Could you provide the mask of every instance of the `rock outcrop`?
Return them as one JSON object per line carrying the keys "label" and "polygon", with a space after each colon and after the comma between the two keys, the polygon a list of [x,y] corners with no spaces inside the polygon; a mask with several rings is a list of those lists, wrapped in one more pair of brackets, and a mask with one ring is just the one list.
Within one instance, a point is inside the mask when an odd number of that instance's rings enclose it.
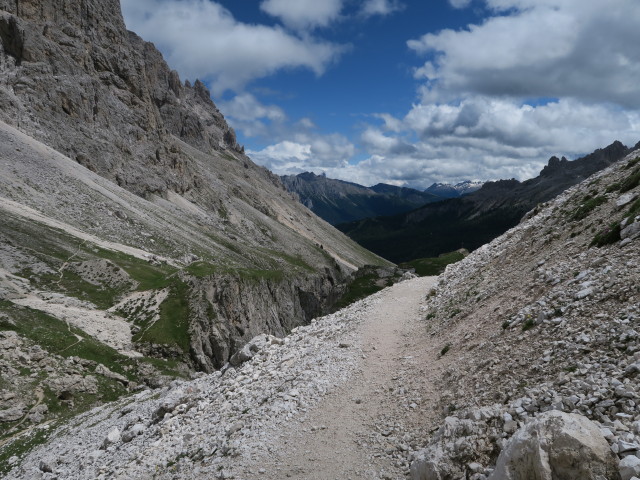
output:
{"label": "rock outcrop", "polygon": [[192,321],[191,335],[194,340],[191,344],[192,355],[198,362],[198,366],[207,372],[222,366],[251,339],[264,332],[282,337],[301,324],[307,323],[326,312],[328,305],[332,305],[340,296],[341,291],[333,284],[334,278],[330,276],[294,281],[290,279],[270,280],[263,278],[224,276],[216,275],[201,279],[191,279],[191,284],[189,301]]}
{"label": "rock outcrop", "polygon": [[602,478],[613,480],[619,480],[618,460],[611,450],[606,440],[598,427],[584,416],[556,411],[550,411],[535,418],[513,436],[498,457],[496,467],[488,480],[515,480],[525,478],[537,478],[545,480],[572,480],[578,478],[586,480],[596,480]]}
{"label": "rock outcrop", "polygon": [[0,1],[0,36],[3,52],[0,61],[0,118],[136,194],[164,193],[169,190],[182,194],[198,187],[202,181],[197,168],[178,139],[206,153],[228,150],[241,154],[242,148],[236,142],[235,135],[211,100],[209,92],[202,82],[182,83],[177,73],[169,68],[156,48],[133,33],[126,30],[118,0],[77,2],[43,0],[27,2]]}

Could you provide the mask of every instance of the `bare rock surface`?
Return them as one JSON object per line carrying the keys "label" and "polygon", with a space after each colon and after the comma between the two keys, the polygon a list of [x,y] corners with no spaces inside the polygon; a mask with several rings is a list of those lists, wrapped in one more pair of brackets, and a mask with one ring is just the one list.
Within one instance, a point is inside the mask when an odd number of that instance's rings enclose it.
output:
{"label": "bare rock surface", "polygon": [[[178,382],[156,393],[147,390],[113,404],[98,408],[74,420],[74,426],[48,433],[49,442],[25,457],[20,466],[10,472],[11,478],[29,478],[39,474],[41,462],[52,466],[52,472],[60,478],[147,478],[150,471],[160,478],[251,478],[263,474],[268,478],[327,478],[327,472],[340,476],[347,472],[355,478],[399,478],[409,470],[407,460],[394,455],[409,449],[402,441],[400,425],[378,423],[387,415],[414,410],[413,402],[422,401],[406,391],[400,392],[399,379],[405,375],[407,346],[415,332],[418,310],[432,279],[422,278],[407,281],[386,289],[339,312],[313,321],[311,325],[298,328],[284,340],[264,335],[249,343],[253,356],[240,364],[189,382]],[[336,450],[351,453],[336,458]]]}
{"label": "bare rock surface", "polygon": [[[520,225],[448,269],[440,277],[424,309],[432,340],[443,345],[442,356],[456,357],[435,385],[440,391],[440,410],[446,417],[423,451],[414,454],[415,478],[459,478],[464,475],[480,480],[488,477],[510,438],[546,412],[559,411],[584,416],[596,424],[614,453],[628,464],[640,451],[637,375],[640,349],[637,330],[640,319],[640,247],[636,238],[622,237],[621,230],[640,222],[640,202],[627,202],[627,192],[638,194],[640,173],[637,152],[532,211]],[[604,478],[618,479],[619,472],[602,474]]]}
{"label": "bare rock surface", "polygon": [[598,427],[584,416],[556,411],[551,411],[540,415],[530,422],[512,437],[498,458],[495,469],[488,480],[514,480],[529,477],[543,479],[571,480],[577,478],[588,480],[595,480],[601,478],[618,479],[618,459],[611,450],[606,440]]}

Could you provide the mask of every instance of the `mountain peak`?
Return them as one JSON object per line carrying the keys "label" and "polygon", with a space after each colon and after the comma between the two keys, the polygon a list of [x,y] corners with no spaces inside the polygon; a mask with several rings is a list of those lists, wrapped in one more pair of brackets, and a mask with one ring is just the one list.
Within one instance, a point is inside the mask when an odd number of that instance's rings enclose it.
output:
{"label": "mountain peak", "polygon": [[429,202],[442,199],[430,193],[405,187],[401,187],[380,183],[371,187],[367,187],[350,182],[335,179],[327,178],[325,174],[317,175],[311,172],[305,172],[300,174],[283,176],[281,179],[287,190],[298,196],[301,202],[319,216],[328,222],[335,225],[364,218],[395,214],[408,211],[420,207]]}
{"label": "mountain peak", "polygon": [[444,183],[434,183],[424,191],[445,198],[454,198],[471,193],[478,190],[483,186],[485,182],[469,180],[465,180],[456,184]]}

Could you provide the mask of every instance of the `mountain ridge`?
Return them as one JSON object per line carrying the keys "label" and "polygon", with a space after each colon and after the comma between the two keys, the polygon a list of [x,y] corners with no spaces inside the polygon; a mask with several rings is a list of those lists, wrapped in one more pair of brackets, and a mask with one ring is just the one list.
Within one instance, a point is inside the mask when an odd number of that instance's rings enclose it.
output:
{"label": "mountain ridge", "polygon": [[400,187],[380,183],[371,187],[367,187],[351,182],[328,178],[324,175],[317,175],[311,172],[306,172],[296,175],[289,175],[281,177],[286,189],[297,196],[304,205],[322,218],[332,224],[337,224],[364,218],[386,215],[409,211],[426,203],[440,200],[442,198],[433,194],[406,187]]}
{"label": "mountain ridge", "polygon": [[384,257],[396,262],[408,261],[416,258],[433,257],[461,248],[476,249],[517,224],[526,213],[541,203],[547,202],[566,189],[620,159],[639,146],[630,149],[617,141],[610,145],[574,161],[552,157],[537,178],[521,182],[514,179],[487,182],[478,190],[462,197],[450,199],[427,205],[407,213],[383,218],[369,219],[338,225],[339,229],[364,246]]}
{"label": "mountain ridge", "polygon": [[474,192],[481,188],[485,182],[479,181],[465,180],[467,181],[460,182],[456,184],[442,183],[434,183],[424,191],[426,192],[432,193],[445,198],[453,198]]}

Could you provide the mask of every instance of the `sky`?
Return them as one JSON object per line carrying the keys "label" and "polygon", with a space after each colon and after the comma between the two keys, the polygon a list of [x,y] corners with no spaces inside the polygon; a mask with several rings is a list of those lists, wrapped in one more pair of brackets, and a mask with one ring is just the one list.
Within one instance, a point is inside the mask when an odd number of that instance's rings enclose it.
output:
{"label": "sky", "polygon": [[553,154],[573,159],[618,140],[633,147],[640,139],[640,2],[635,0],[120,0],[127,27],[155,44],[183,80],[200,79],[210,87],[213,99],[254,161],[281,175],[309,171],[365,185],[384,183],[424,189],[436,181],[454,183],[465,180],[525,179],[535,177]]}

